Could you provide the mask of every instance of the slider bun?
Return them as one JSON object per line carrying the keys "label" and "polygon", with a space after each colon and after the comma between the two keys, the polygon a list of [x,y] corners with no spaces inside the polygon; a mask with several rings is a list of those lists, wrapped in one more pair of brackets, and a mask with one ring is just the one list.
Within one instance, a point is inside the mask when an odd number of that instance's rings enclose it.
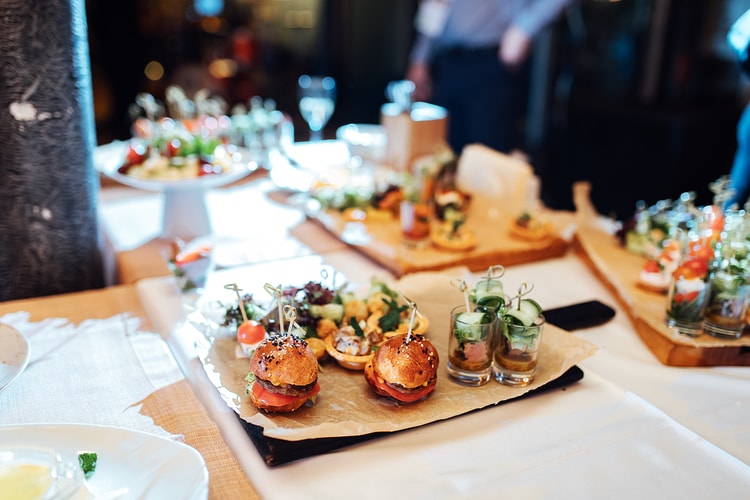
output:
{"label": "slider bun", "polygon": [[407,335],[403,334],[389,339],[379,347],[372,360],[372,370],[387,383],[400,385],[408,389],[412,389],[427,385],[436,378],[439,361],[439,357],[437,351],[431,342],[421,335],[412,334],[410,339],[407,343]]}
{"label": "slider bun", "polygon": [[258,346],[250,359],[249,368],[256,378],[267,381],[276,386],[285,385],[305,386],[314,383],[318,376],[318,364],[315,354],[306,341],[293,335],[277,335],[263,340]]}

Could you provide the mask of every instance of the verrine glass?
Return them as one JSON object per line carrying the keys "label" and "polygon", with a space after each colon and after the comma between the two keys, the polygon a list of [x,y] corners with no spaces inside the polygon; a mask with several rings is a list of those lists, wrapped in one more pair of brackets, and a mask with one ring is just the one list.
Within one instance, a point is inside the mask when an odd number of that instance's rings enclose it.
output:
{"label": "verrine glass", "polygon": [[502,384],[514,386],[525,386],[532,382],[536,374],[538,362],[538,356],[545,320],[540,314],[530,326],[505,321],[500,323],[494,350],[493,371],[495,379]]}
{"label": "verrine glass", "polygon": [[491,379],[492,348],[498,320],[496,312],[481,307],[468,312],[465,305],[454,307],[450,314],[449,349],[447,368],[448,373],[451,378],[465,385],[478,386],[486,383]]}

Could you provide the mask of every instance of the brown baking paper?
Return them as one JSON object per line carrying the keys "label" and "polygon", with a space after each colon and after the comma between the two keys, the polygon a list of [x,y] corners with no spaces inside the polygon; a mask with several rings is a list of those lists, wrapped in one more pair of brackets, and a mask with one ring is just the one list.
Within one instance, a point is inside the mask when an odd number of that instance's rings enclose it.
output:
{"label": "brown baking paper", "polygon": [[430,320],[430,326],[426,335],[438,350],[440,361],[436,390],[426,399],[412,404],[400,404],[371,392],[362,372],[344,369],[332,360],[325,362],[319,376],[321,390],[314,404],[289,414],[271,415],[256,410],[245,394],[245,377],[248,371],[248,359],[236,359],[236,342],[229,338],[218,338],[202,356],[204,366],[225,400],[244,420],[263,428],[265,436],[291,441],[330,437],[360,436],[373,433],[398,431],[453,417],[506,400],[518,397],[555,379],[582,360],[594,354],[596,349],[591,343],[547,324],[543,332],[537,376],[531,385],[523,388],[514,388],[502,385],[493,380],[481,387],[466,387],[453,382],[446,372],[450,309],[464,302],[461,294],[449,284],[451,279],[464,278],[471,285],[467,268],[454,268],[439,272],[425,272],[410,275],[388,285],[402,292],[417,304],[419,311]]}

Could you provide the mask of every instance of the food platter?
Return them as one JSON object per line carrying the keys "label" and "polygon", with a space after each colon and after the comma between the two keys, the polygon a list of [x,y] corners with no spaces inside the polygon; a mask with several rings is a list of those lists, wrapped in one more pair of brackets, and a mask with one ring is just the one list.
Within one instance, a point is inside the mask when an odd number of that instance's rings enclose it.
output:
{"label": "food platter", "polygon": [[0,322],[0,391],[4,390],[8,386],[23,372],[27,365],[30,357],[29,342],[17,330],[6,324]]}
{"label": "food platter", "polygon": [[94,152],[94,165],[98,172],[108,178],[127,186],[148,191],[161,192],[164,197],[162,222],[162,236],[169,239],[177,237],[187,239],[210,234],[211,226],[204,193],[209,189],[226,185],[240,180],[259,168],[257,163],[251,159],[251,154],[247,149],[228,146],[219,146],[220,153],[232,156],[231,166],[228,172],[191,178],[168,180],[139,178],[117,172],[123,163],[128,149],[128,141],[116,141],[97,147]]}
{"label": "food platter", "polygon": [[663,364],[674,366],[708,366],[731,365],[750,366],[750,335],[745,335],[735,340],[725,340],[704,334],[697,337],[684,335],[665,325],[666,296],[662,291],[643,286],[639,282],[640,271],[646,262],[645,258],[629,252],[619,243],[609,227],[595,213],[592,207],[579,207],[579,222],[575,238],[575,247],[601,279],[616,295],[631,318],[641,339]]}
{"label": "food platter", "polygon": [[330,209],[321,210],[319,205],[310,200],[296,201],[305,211],[309,219],[317,223],[344,242],[385,267],[398,277],[415,272],[440,270],[460,265],[466,266],[472,271],[482,271],[493,265],[511,266],[562,256],[570,245],[564,235],[571,220],[565,212],[545,214],[554,220],[549,233],[546,237],[533,240],[516,237],[510,232],[513,221],[518,214],[518,208],[507,207],[479,196],[474,196],[469,209],[465,226],[476,238],[476,246],[466,250],[445,250],[433,245],[423,248],[412,248],[403,243],[398,219],[366,221],[353,220],[344,212]]}
{"label": "food platter", "polygon": [[184,444],[139,431],[106,426],[71,424],[28,424],[0,426],[0,442],[4,448],[32,447],[55,450],[65,462],[78,463],[78,454],[82,452],[92,452],[97,454],[97,464],[93,474],[85,482],[94,498],[148,499],[177,498],[195,500],[208,498],[208,471],[201,455],[194,449]]}
{"label": "food platter", "polygon": [[231,156],[232,160],[231,167],[228,172],[191,178],[169,180],[140,178],[124,174],[118,172],[119,167],[123,164],[128,148],[128,141],[114,141],[108,144],[96,147],[94,154],[94,164],[98,172],[113,180],[128,186],[144,190],[161,192],[169,190],[202,188],[206,189],[225,185],[241,179],[257,169],[258,165],[251,158],[250,150],[228,146],[221,146],[220,151]]}
{"label": "food platter", "polygon": [[447,361],[449,312],[459,298],[450,287],[449,282],[457,270],[435,273],[415,273],[392,284],[419,304],[419,309],[430,321],[426,336],[435,345],[440,357],[437,388],[427,399],[408,405],[403,405],[375,395],[368,387],[362,372],[343,368],[332,362],[323,363],[319,378],[321,389],[314,404],[290,414],[270,415],[256,410],[245,395],[245,376],[248,371],[248,359],[237,357],[236,342],[233,337],[205,330],[195,340],[198,356],[209,379],[214,384],[225,403],[237,414],[268,464],[275,465],[369,439],[376,436],[408,429],[450,418],[517,398],[561,380],[571,383],[583,376],[575,364],[596,352],[592,344],[550,325],[546,332],[540,355],[540,370],[536,379],[528,387],[516,388],[501,385],[493,381],[481,387],[469,388],[450,381],[444,367]]}

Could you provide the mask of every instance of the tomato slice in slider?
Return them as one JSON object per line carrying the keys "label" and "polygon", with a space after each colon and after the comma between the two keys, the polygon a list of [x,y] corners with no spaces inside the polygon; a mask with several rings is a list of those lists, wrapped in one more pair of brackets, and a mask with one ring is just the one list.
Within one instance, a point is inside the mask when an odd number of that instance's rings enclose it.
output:
{"label": "tomato slice in slider", "polygon": [[320,390],[320,386],[317,382],[313,388],[308,394],[300,396],[291,396],[272,392],[267,390],[258,383],[253,383],[252,388],[253,395],[255,399],[269,406],[277,407],[281,407],[300,400],[305,400],[317,394]]}

